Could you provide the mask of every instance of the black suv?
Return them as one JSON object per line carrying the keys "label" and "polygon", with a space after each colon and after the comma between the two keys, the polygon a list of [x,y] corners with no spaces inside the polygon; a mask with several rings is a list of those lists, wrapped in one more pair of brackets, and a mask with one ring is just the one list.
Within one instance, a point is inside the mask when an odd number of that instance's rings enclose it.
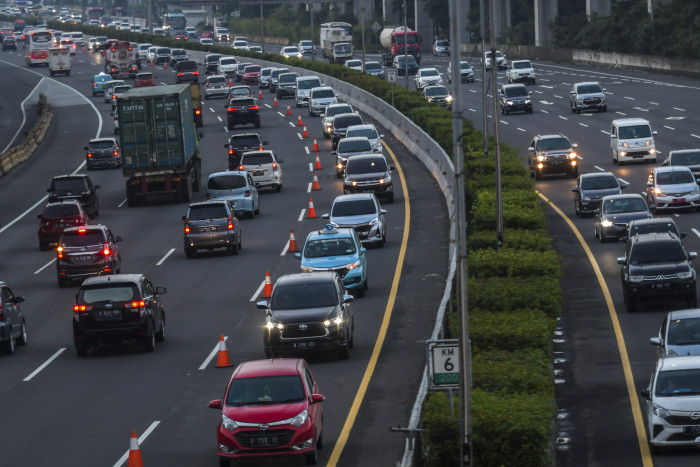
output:
{"label": "black suv", "polygon": [[670,232],[658,233],[638,234],[629,238],[625,245],[625,255],[616,259],[621,266],[621,278],[624,298],[624,302],[629,312],[634,312],[637,308],[637,302],[644,302],[650,299],[669,299],[683,300],[689,308],[697,307],[696,284],[696,272],[690,265],[690,261],[697,257],[697,252],[686,253],[679,237]]}
{"label": "black suv", "polygon": [[0,281],[0,346],[6,354],[14,354],[16,344],[25,345],[27,341],[26,325],[24,315],[19,304],[25,301],[24,297],[14,295],[9,287],[6,283]]}
{"label": "black suv", "polygon": [[220,54],[206,54],[204,63],[205,69],[205,74],[216,74],[218,71],[219,59],[223,56]]}
{"label": "black suv", "polygon": [[96,191],[102,186],[93,184],[89,176],[81,174],[74,174],[72,175],[62,175],[53,177],[51,184],[47,191],[49,194],[48,202],[51,203],[67,200],[75,200],[79,201],[81,205],[90,218],[94,218],[99,215],[99,200]]}
{"label": "black suv", "polygon": [[340,139],[346,137],[348,126],[355,125],[360,125],[364,124],[361,116],[357,113],[337,114],[334,119],[331,131],[332,147],[333,150],[337,149],[337,146]]}
{"label": "black suv", "polygon": [[102,167],[121,167],[121,161],[119,145],[115,138],[97,138],[90,140],[89,145],[83,148],[86,152],[86,169],[89,170]]}
{"label": "black suv", "polygon": [[297,86],[296,79],[300,75],[297,73],[284,73],[279,75],[276,87],[276,92],[278,100],[287,96],[295,96]]}
{"label": "black suv", "polygon": [[229,170],[237,170],[241,159],[241,155],[245,152],[255,150],[263,150],[265,145],[269,144],[268,141],[264,141],[258,133],[245,133],[232,135],[228,143],[223,146],[228,148],[228,166]]}
{"label": "black suv", "polygon": [[346,290],[337,272],[314,272],[285,275],[276,280],[270,301],[257,301],[257,308],[266,310],[266,327],[264,331],[263,343],[266,357],[271,358],[290,352],[317,351],[339,351],[341,358],[348,358],[348,349],[353,348],[354,317],[349,305],[354,299]]}
{"label": "black suv", "polygon": [[344,194],[367,192],[373,192],[377,197],[385,200],[389,203],[393,203],[394,199],[394,194],[392,181],[390,172],[396,168],[392,165],[388,165],[383,155],[379,154],[371,155],[357,155],[349,158],[345,169],[344,190]]}
{"label": "black suv", "polygon": [[578,165],[577,155],[574,149],[578,147],[577,143],[571,144],[566,136],[562,134],[552,134],[548,135],[538,135],[533,138],[528,149],[528,164],[530,175],[538,181],[543,174],[559,174],[564,173],[573,178],[578,176]]}
{"label": "black suv", "polygon": [[165,337],[165,310],[159,295],[165,293],[166,289],[162,287],[154,287],[149,279],[144,274],[120,274],[119,275],[88,277],[82,284],[76,296],[73,318],[73,329],[74,343],[78,356],[85,356],[90,346],[95,346],[101,343],[118,343],[128,340],[133,340],[144,345],[146,352],[154,351],[156,341],[163,341]]}
{"label": "black suv", "polygon": [[110,229],[103,225],[86,225],[78,227],[71,227],[64,230],[58,243],[57,254],[57,273],[58,285],[62,287],[67,285],[71,281],[95,275],[117,274],[121,272],[121,255],[117,243],[123,240],[120,236],[114,236]]}
{"label": "black suv", "polygon": [[626,188],[628,185],[621,185],[615,175],[609,172],[597,172],[591,173],[581,174],[578,178],[576,185],[571,189],[574,194],[575,211],[577,215],[582,216],[586,214],[591,214],[600,208],[601,199],[605,196],[615,194],[620,194],[622,189]]}
{"label": "black suv", "polygon": [[532,99],[531,101],[530,93],[524,84],[505,84],[500,86],[499,95],[499,103],[502,114],[507,115],[512,112],[520,111],[532,114],[533,112]]}
{"label": "black suv", "polygon": [[260,122],[259,107],[254,99],[249,97],[245,97],[241,98],[234,98],[230,100],[227,106],[227,129],[232,130],[235,125],[253,123],[256,128],[260,128]]}
{"label": "black suv", "polygon": [[668,217],[657,217],[659,218],[642,219],[638,219],[630,221],[626,232],[620,240],[625,242],[629,238],[639,235],[653,233],[671,233],[681,239],[686,237],[688,233],[679,231],[678,227],[673,219]]}
{"label": "black suv", "polygon": [[176,83],[178,84],[184,82],[199,82],[199,74],[196,62],[192,60],[184,60],[186,61],[181,61],[176,64]]}

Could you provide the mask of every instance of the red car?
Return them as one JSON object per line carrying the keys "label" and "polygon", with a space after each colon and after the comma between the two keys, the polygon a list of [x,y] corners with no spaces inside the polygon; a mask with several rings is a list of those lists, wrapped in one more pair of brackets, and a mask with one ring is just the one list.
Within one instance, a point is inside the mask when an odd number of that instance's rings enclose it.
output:
{"label": "red car", "polygon": [[322,448],[322,403],[326,399],[318,393],[318,386],[308,365],[303,359],[273,359],[243,362],[235,370],[226,389],[224,400],[209,401],[209,408],[222,409],[221,419],[218,426],[217,441],[220,466],[229,466],[231,460],[304,455],[307,464],[312,465],[317,463],[317,449]]}
{"label": "red car", "polygon": [[258,65],[249,65],[244,68],[242,76],[242,81],[244,85],[258,84],[258,80],[262,66]]}
{"label": "red car", "polygon": [[70,227],[86,225],[89,221],[89,217],[77,200],[68,200],[47,204],[42,214],[37,216],[40,220],[40,225],[38,233],[40,250],[44,251],[49,249],[50,245],[58,243],[61,235],[66,228]]}
{"label": "red car", "polygon": [[152,72],[144,72],[136,74],[135,81],[134,87],[141,87],[156,86],[155,77]]}

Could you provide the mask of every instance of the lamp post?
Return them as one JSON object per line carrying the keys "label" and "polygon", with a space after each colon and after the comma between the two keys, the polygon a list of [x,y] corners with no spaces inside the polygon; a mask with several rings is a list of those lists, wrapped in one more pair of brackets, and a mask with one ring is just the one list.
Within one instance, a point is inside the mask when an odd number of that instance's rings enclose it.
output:
{"label": "lamp post", "polygon": [[364,22],[364,14],[365,8],[363,5],[360,10],[361,12],[361,23],[362,45],[362,56],[363,70],[364,72],[365,54],[365,43]]}
{"label": "lamp post", "polygon": [[404,56],[405,78],[405,87],[408,91],[408,64],[407,57],[408,53],[407,52],[408,48],[407,39],[407,9],[407,5],[406,0],[403,0],[404,16]]}
{"label": "lamp post", "polygon": [[262,0],[260,0],[260,13],[261,33],[261,48],[264,53],[264,34],[263,13],[263,4]]}
{"label": "lamp post", "polygon": [[310,13],[310,20],[311,36],[312,48],[311,53],[312,51],[312,58],[311,56],[312,61],[315,61],[315,50],[314,41],[313,10],[313,4],[311,3],[307,3]]}

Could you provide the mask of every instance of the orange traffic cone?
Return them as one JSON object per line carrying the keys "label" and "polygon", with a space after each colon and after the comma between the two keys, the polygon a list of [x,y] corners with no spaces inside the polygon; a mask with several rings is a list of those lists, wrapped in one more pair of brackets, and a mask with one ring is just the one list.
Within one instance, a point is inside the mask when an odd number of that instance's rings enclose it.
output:
{"label": "orange traffic cone", "polygon": [[231,366],[228,353],[223,335],[221,335],[220,340],[218,346],[218,351],[217,362],[216,367],[229,367]]}
{"label": "orange traffic cone", "polygon": [[292,114],[291,109],[289,104],[288,103],[286,114],[287,116],[291,116]]}
{"label": "orange traffic cone", "polygon": [[266,273],[264,289],[263,297],[266,298],[270,298],[272,293],[272,285],[269,271],[266,271]]}
{"label": "orange traffic cone", "polygon": [[315,191],[320,190],[320,186],[316,173],[314,173],[312,185],[312,190]]}
{"label": "orange traffic cone", "polygon": [[314,141],[312,150],[313,152],[317,152],[319,151],[319,147],[317,141],[317,140],[314,136]]}
{"label": "orange traffic cone", "polygon": [[232,79],[229,79],[229,84],[228,82],[229,87],[233,87],[233,83]]}
{"label": "orange traffic cone", "polygon": [[298,118],[297,126],[302,127],[300,126],[304,126],[303,125],[302,119],[300,114],[299,113]]}
{"label": "orange traffic cone", "polygon": [[290,230],[290,237],[288,249],[288,252],[297,252],[299,251],[297,245],[293,230]]}
{"label": "orange traffic cone", "polygon": [[322,168],[318,153],[317,152],[314,166],[314,170],[322,170]]}
{"label": "orange traffic cone", "polygon": [[276,96],[274,96],[273,101],[273,107],[278,107],[278,101]]}
{"label": "orange traffic cone", "polygon": [[164,63],[163,69],[167,69],[168,67],[167,63],[168,62]]}
{"label": "orange traffic cone", "polygon": [[309,204],[307,216],[308,219],[312,219],[317,217],[316,215],[314,206],[311,197],[309,200]]}
{"label": "orange traffic cone", "polygon": [[154,63],[151,59],[150,64],[150,66],[154,66]]}
{"label": "orange traffic cone", "polygon": [[263,99],[263,94],[261,89],[259,89],[259,94],[258,98],[261,99]]}
{"label": "orange traffic cone", "polygon": [[302,138],[308,138],[309,136],[306,125],[303,127]]}
{"label": "orange traffic cone", "polygon": [[131,433],[130,445],[128,459],[128,463],[127,467],[142,467],[144,466],[141,453],[136,434],[135,430],[132,430]]}

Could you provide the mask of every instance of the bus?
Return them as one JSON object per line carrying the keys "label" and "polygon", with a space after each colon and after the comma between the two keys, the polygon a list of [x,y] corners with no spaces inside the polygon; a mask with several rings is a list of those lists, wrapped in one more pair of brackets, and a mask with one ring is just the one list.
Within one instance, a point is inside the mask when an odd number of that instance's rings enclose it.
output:
{"label": "bus", "polygon": [[186,19],[185,15],[181,12],[177,12],[175,13],[168,13],[164,16],[163,27],[166,31],[168,36],[173,36],[178,33],[184,31],[186,27]]}
{"label": "bus", "polygon": [[41,64],[46,64],[48,67],[48,51],[49,47],[53,46],[53,42],[52,31],[45,29],[36,29],[26,35],[25,43],[26,50],[25,55],[25,59],[28,66],[33,66]]}
{"label": "bus", "polygon": [[87,7],[86,11],[87,19],[88,21],[93,20],[97,20],[101,19],[104,15],[104,8],[102,7]]}

